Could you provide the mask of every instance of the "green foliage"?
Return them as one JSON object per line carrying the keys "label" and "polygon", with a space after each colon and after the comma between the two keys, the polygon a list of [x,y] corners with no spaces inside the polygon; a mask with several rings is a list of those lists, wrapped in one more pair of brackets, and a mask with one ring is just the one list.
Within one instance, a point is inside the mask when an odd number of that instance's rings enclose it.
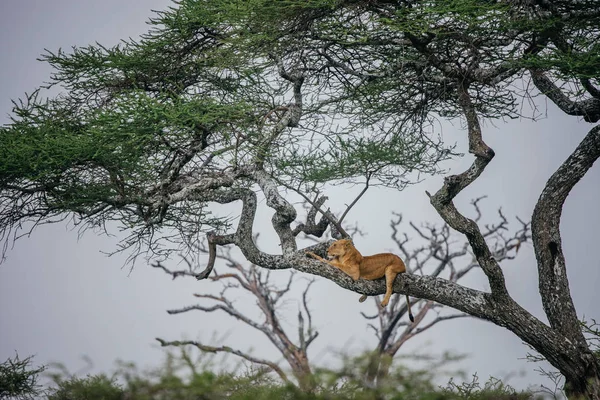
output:
{"label": "green foliage", "polygon": [[304,392],[292,384],[283,384],[264,370],[249,369],[241,373],[215,372],[215,367],[204,355],[193,361],[189,353],[182,351],[181,355],[167,354],[166,362],[158,368],[145,372],[138,371],[133,363],[122,363],[112,379],[102,375],[79,378],[70,376],[65,370],[53,377],[57,387],[50,392],[49,400],[70,399],[103,400],[120,399],[143,400],[187,400],[198,399],[269,400],[273,399],[324,400],[350,399],[361,400],[390,399],[416,399],[420,400],[447,399],[526,399],[530,394],[523,392],[518,392],[493,377],[482,386],[475,375],[471,382],[455,384],[453,380],[443,389],[432,382],[442,375],[441,368],[456,358],[447,356],[441,358],[424,356],[414,359],[424,361],[421,368],[408,368],[402,365],[393,368],[388,378],[376,386],[365,384],[364,376],[369,365],[369,356],[345,359],[343,368],[338,370],[314,369],[316,386],[312,392]]}
{"label": "green foliage", "polygon": [[577,82],[578,79],[593,79],[597,85],[600,74],[600,61],[598,57],[598,26],[600,26],[600,14],[597,1],[589,0],[574,2],[566,0],[559,0],[538,9],[531,8],[529,13],[525,13],[515,16],[513,12],[505,16],[505,25],[510,29],[527,30],[530,42],[535,37],[539,45],[531,45],[524,57],[517,62],[521,65],[530,68],[538,68],[548,72],[563,80]]}
{"label": "green foliage", "polygon": [[218,375],[208,371],[204,371],[199,373],[193,373],[187,381],[175,375],[167,375],[162,376],[155,382],[148,381],[138,378],[137,381],[128,381],[128,390],[130,395],[137,399],[143,400],[147,400],[159,398],[178,399],[195,399],[203,396],[207,398],[219,398],[225,393],[231,385],[235,383],[235,379],[229,375],[225,374]]}
{"label": "green foliage", "polygon": [[46,368],[42,367],[32,368],[32,356],[20,360],[17,354],[14,358],[9,358],[0,365],[0,399],[32,399],[38,396],[42,393],[41,387],[37,382],[39,374]]}
{"label": "green foliage", "polygon": [[284,172],[288,176],[292,176],[301,181],[321,183],[325,183],[333,180],[337,182],[353,182],[358,177],[375,176],[379,184],[401,188],[410,182],[405,173],[415,171],[435,173],[435,168],[425,170],[422,164],[425,159],[432,167],[452,153],[449,149],[430,153],[427,146],[423,143],[417,135],[411,136],[383,138],[366,134],[344,133],[337,135],[330,134],[326,139],[326,143],[322,143],[318,148],[308,146],[304,149],[293,147],[281,147],[280,152],[284,155],[274,164],[277,169]]}
{"label": "green foliage", "polygon": [[464,113],[457,93],[467,87],[479,118],[495,119],[520,116],[522,93],[514,88],[528,68],[542,69],[551,77],[574,87],[572,94],[595,93],[599,69],[597,28],[600,18],[595,2],[512,3],[475,0],[384,2],[328,0],[291,1],[245,0],[224,1],[180,0],[150,20],[151,29],[138,40],[129,39],[109,48],[100,44],[47,52],[40,58],[54,69],[48,86],[62,89],[61,95],[46,99],[42,87],[15,104],[11,123],[0,128],[0,236],[7,241],[20,227],[61,220],[70,214],[81,227],[104,227],[113,220],[131,234],[119,246],[136,254],[143,248],[163,256],[196,242],[199,234],[211,230],[224,231],[230,219],[214,217],[207,209],[209,201],[220,201],[225,190],[255,187],[259,182],[251,173],[259,168],[290,188],[315,187],[326,183],[359,182],[369,177],[372,183],[399,189],[440,171],[439,163],[457,154],[435,133],[439,117],[454,120]]}
{"label": "green foliage", "polygon": [[492,379],[481,387],[475,375],[474,381],[458,385],[451,382],[441,391],[431,381],[433,374],[423,370],[415,371],[403,368],[395,372],[385,385],[377,387],[365,387],[358,376],[354,377],[349,373],[354,367],[339,372],[321,371],[317,376],[322,385],[313,393],[303,392],[293,385],[283,385],[273,381],[261,373],[244,376],[235,376],[228,374],[216,375],[207,371],[197,374],[193,374],[185,379],[167,374],[154,380],[143,377],[137,377],[136,382],[128,381],[124,388],[102,375],[88,377],[83,379],[73,378],[60,383],[48,400],[69,399],[107,400],[116,399],[155,400],[164,399],[185,400],[200,399],[232,399],[237,400],[254,399],[258,400],[283,399],[313,400],[338,399],[372,400],[377,399],[417,399],[421,400],[440,399],[527,399],[531,394],[518,392],[498,380]]}
{"label": "green foliage", "polygon": [[[10,128],[3,129],[1,137],[4,145],[0,147],[0,183],[35,182],[44,187],[65,209],[109,199],[120,194],[126,198],[139,196],[165,174],[164,165],[168,160],[173,147],[180,148],[193,147],[196,141],[202,140],[202,129],[214,131],[220,126],[243,118],[244,109],[240,104],[235,107],[199,99],[180,99],[168,101],[151,97],[142,91],[131,91],[114,97],[110,104],[101,109],[83,112],[65,110],[58,100],[39,103],[37,95],[29,97],[29,102],[17,108],[18,114]],[[223,131],[221,139],[226,145],[230,139],[228,131]],[[105,188],[94,196],[94,185]],[[122,187],[110,179],[122,180]]]}
{"label": "green foliage", "polygon": [[282,384],[265,370],[250,369],[240,373],[216,372],[212,361],[205,354],[196,359],[182,351],[180,355],[168,353],[164,364],[157,368],[141,373],[133,363],[120,363],[117,371],[110,377],[104,374],[81,377],[73,376],[60,363],[54,366],[59,369],[49,375],[55,383],[44,391],[36,382],[44,368],[31,369],[31,358],[8,360],[0,365],[0,399],[33,399],[42,395],[49,400],[195,400],[199,399],[212,400],[226,399],[241,400],[269,400],[273,399],[306,400],[332,400],[353,399],[357,400],[398,399],[438,400],[445,399],[528,399],[529,393],[519,392],[493,378],[481,386],[476,375],[471,382],[456,384],[452,379],[443,390],[432,383],[441,373],[440,368],[456,358],[450,357],[435,358],[429,357],[419,357],[427,363],[421,368],[410,368],[400,365],[393,368],[388,378],[376,386],[365,385],[364,377],[369,364],[369,356],[346,359],[342,368],[338,370],[315,369],[316,389],[312,392],[304,392],[292,384]]}
{"label": "green foliage", "polygon": [[456,396],[462,399],[475,400],[482,399],[512,399],[516,400],[523,399],[523,400],[531,398],[531,393],[517,391],[509,385],[505,384],[499,379],[492,377],[486,382],[482,386],[476,373],[474,374],[471,381],[458,384],[451,379],[444,390],[445,392]]}
{"label": "green foliage", "polygon": [[[294,185],[355,181],[372,174],[373,182],[399,188],[420,179],[420,173],[438,173],[437,163],[453,154],[421,124],[416,126],[409,121],[422,122],[424,113],[398,111],[397,117],[351,93],[322,73],[324,59],[312,51],[296,53],[307,39],[299,31],[317,23],[333,24],[343,3],[338,1],[212,1],[182,0],[150,21],[151,30],[139,40],[128,39],[111,48],[100,44],[44,53],[40,59],[53,67],[50,83],[15,103],[11,123],[0,128],[0,236],[6,240],[14,237],[13,229],[74,217],[76,225],[105,229],[112,220],[131,234],[121,242],[119,250],[130,249],[134,258],[142,248],[162,256],[196,241],[199,233],[226,229],[229,219],[214,217],[205,208],[223,188],[247,188],[257,183],[248,172],[260,166],[279,181]],[[282,125],[283,112],[289,111],[291,99],[301,105],[299,121]],[[63,93],[51,99],[44,97],[46,87],[58,87]],[[302,73],[302,99],[297,98],[298,81],[289,77]],[[334,124],[342,127],[336,134],[330,129]]]}
{"label": "green foliage", "polygon": [[104,375],[89,375],[85,378],[79,378],[75,377],[59,382],[56,388],[51,389],[48,400],[69,400],[78,399],[101,400],[122,400],[127,398],[124,391],[114,380],[109,378]]}

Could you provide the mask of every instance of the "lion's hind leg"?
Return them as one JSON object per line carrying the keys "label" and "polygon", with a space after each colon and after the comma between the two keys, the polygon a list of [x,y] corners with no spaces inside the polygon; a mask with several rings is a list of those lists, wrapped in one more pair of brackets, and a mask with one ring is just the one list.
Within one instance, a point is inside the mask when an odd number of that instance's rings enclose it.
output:
{"label": "lion's hind leg", "polygon": [[385,269],[386,291],[384,298],[381,303],[381,306],[384,307],[388,305],[392,292],[393,284],[395,279],[398,274],[394,265],[393,264],[386,267]]}

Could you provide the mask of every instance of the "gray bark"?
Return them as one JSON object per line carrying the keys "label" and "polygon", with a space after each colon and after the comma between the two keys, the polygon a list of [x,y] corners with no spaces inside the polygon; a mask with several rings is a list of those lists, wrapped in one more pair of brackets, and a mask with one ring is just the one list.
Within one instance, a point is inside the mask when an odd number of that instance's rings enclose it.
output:
{"label": "gray bark", "polygon": [[592,128],[576,149],[549,179],[534,209],[532,221],[532,235],[539,275],[539,289],[544,309],[552,328],[564,336],[566,340],[580,349],[579,357],[587,368],[578,375],[566,376],[568,385],[575,391],[584,391],[590,380],[596,391],[596,396],[600,390],[600,368],[596,359],[590,350],[583,335],[570,292],[565,259],[563,251],[560,230],[560,220],[564,203],[570,192],[600,156],[600,125]]}

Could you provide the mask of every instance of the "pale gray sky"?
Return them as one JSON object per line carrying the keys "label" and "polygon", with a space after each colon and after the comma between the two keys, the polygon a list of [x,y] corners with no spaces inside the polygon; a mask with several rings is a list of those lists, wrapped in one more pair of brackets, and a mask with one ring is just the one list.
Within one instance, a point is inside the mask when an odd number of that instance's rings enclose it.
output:
{"label": "pale gray sky", "polygon": [[[109,371],[117,358],[134,361],[143,366],[157,365],[163,355],[153,340],[157,335],[166,339],[197,338],[209,342],[214,331],[228,332],[227,343],[276,357],[268,342],[255,333],[221,315],[186,314],[169,317],[164,310],[194,303],[193,292],[218,289],[215,283],[190,280],[171,280],[164,274],[140,263],[131,274],[123,265],[124,257],[106,257],[100,251],[114,250],[115,240],[89,233],[78,240],[78,233],[62,224],[38,228],[30,238],[17,242],[0,268],[0,361],[18,352],[22,356],[34,354],[38,363],[61,361],[74,371],[82,366],[81,355],[87,355],[94,361],[97,371]],[[11,100],[30,92],[49,77],[50,68],[35,60],[45,47],[52,50],[97,42],[115,45],[119,39],[145,32],[150,9],[162,9],[170,3],[165,0],[127,1],[107,0],[101,2],[75,0],[4,0],[0,6],[0,123],[6,123]],[[484,139],[498,154],[480,179],[463,192],[456,202],[460,209],[470,211],[469,200],[487,194],[484,210],[491,219],[499,206],[510,219],[516,214],[527,220],[547,179],[585,135],[590,125],[556,111],[552,104],[539,103],[548,109],[548,118],[538,122],[519,120],[485,126]],[[445,323],[410,341],[404,352],[427,350],[434,352],[453,350],[471,356],[460,366],[468,373],[478,372],[482,378],[523,371],[525,376],[511,378],[509,382],[518,387],[545,381],[533,371],[536,366],[521,359],[529,350],[509,331],[482,321],[460,319]],[[597,164],[575,188],[567,200],[563,215],[562,233],[573,297],[580,317],[598,318],[600,262],[595,254],[600,214],[596,205],[600,194],[600,168]],[[357,304],[357,295],[321,278],[312,288],[311,304],[316,324],[321,333],[312,350],[312,359],[323,363],[333,359],[331,351],[345,346],[357,352],[375,342],[358,311],[372,312],[372,303]],[[434,177],[403,192],[373,190],[358,204],[349,217],[357,220],[368,236],[356,240],[358,249],[367,254],[393,249],[388,222],[392,211],[402,212],[411,221],[441,221],[424,195],[425,190],[434,191],[440,188],[442,177]],[[517,260],[502,263],[510,293],[527,309],[545,321],[538,293],[537,271],[531,244],[521,250]],[[443,131],[445,140],[458,142],[462,150],[466,148],[466,136],[460,127],[447,125]],[[486,279],[480,271],[476,271],[462,284],[487,290]],[[329,194],[333,210],[347,202],[346,190],[332,190]],[[462,172],[473,160],[468,155],[447,165],[454,172]],[[267,249],[273,233],[261,231],[262,243]],[[289,322],[293,324],[296,306],[291,302]],[[270,212],[263,210],[261,214],[265,221],[270,220]],[[257,228],[268,229],[268,224],[262,223]]]}

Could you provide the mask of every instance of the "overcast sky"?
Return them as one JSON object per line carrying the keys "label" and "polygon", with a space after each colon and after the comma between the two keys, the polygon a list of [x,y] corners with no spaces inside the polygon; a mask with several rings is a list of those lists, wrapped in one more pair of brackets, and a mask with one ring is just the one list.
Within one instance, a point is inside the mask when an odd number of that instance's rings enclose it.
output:
{"label": "overcast sky", "polygon": [[[222,315],[186,314],[169,317],[165,310],[195,303],[191,293],[217,289],[216,283],[191,280],[171,280],[164,274],[141,263],[131,272],[123,267],[124,257],[106,257],[102,252],[114,251],[116,240],[89,232],[79,239],[77,231],[63,224],[39,227],[30,237],[18,241],[0,266],[0,361],[18,352],[20,356],[35,355],[38,363],[61,361],[74,371],[84,366],[81,356],[87,355],[94,361],[95,371],[110,371],[116,359],[133,361],[142,366],[158,365],[163,353],[153,340],[157,336],[167,339],[198,338],[210,344],[214,332],[228,335],[224,343],[278,359],[267,340]],[[52,50],[97,42],[107,45],[116,44],[121,38],[134,37],[147,30],[145,22],[153,9],[163,9],[170,3],[164,0],[127,1],[107,0],[100,2],[76,0],[4,0],[0,6],[0,123],[6,123],[11,107],[10,99],[17,99],[49,78],[50,68],[35,60],[45,48]],[[489,196],[484,205],[485,215],[492,219],[498,206],[511,219],[516,215],[529,220],[536,201],[547,179],[578,144],[592,126],[556,111],[553,105],[539,101],[548,118],[535,122],[520,120],[484,125],[484,139],[496,152],[496,157],[479,179],[458,197],[456,206],[472,215],[468,201],[482,195]],[[523,360],[529,349],[507,330],[482,321],[460,319],[445,323],[410,341],[402,352],[427,351],[440,353],[447,350],[468,354],[469,358],[459,366],[469,374],[477,372],[481,378],[517,373],[508,382],[519,388],[546,382],[534,370],[536,366]],[[598,318],[600,263],[597,253],[600,212],[597,206],[600,195],[600,166],[596,165],[575,188],[567,200],[562,219],[562,233],[572,294],[580,317]],[[310,353],[313,360],[324,363],[335,359],[334,351],[343,347],[356,352],[372,347],[375,341],[358,311],[372,312],[373,303],[357,303],[357,295],[320,278],[312,288],[311,299],[315,324],[321,333]],[[434,177],[404,191],[371,190],[347,218],[355,220],[368,235],[355,240],[364,255],[393,249],[388,222],[392,211],[402,212],[407,220],[441,222],[423,192],[440,188],[442,177]],[[502,263],[510,294],[530,312],[545,322],[538,291],[537,271],[532,246],[526,244],[516,260]],[[446,125],[443,130],[444,139],[466,149],[466,134],[457,126]],[[489,289],[484,274],[477,270],[461,283],[483,290]],[[256,224],[265,249],[276,249],[268,223]],[[347,202],[347,190],[332,190],[329,194],[333,210]],[[447,165],[454,172],[462,172],[473,160],[467,155]],[[290,315],[288,327],[292,328],[297,308],[294,300],[288,304]],[[270,212],[263,210],[258,216],[270,221]]]}

